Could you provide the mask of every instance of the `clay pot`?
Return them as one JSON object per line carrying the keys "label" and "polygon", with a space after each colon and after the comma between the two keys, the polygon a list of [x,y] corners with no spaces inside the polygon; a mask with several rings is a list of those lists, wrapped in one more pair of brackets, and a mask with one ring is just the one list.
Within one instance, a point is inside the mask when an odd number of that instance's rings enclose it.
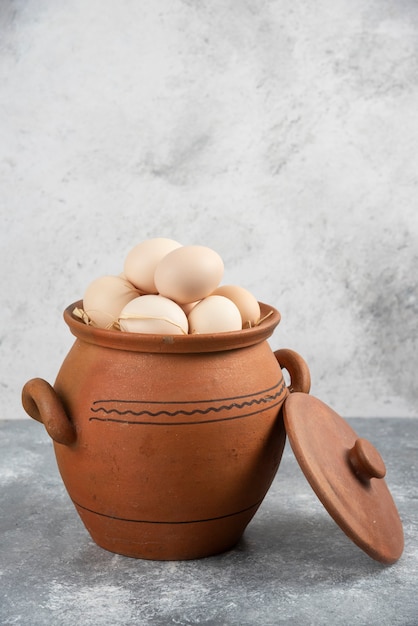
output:
{"label": "clay pot", "polygon": [[[63,316],[76,339],[59,372],[54,386],[39,378],[28,381],[22,391],[23,406],[29,415],[44,424],[53,441],[58,466],[67,491],[93,540],[105,549],[128,556],[151,559],[192,559],[216,554],[234,546],[259,507],[279,467],[286,438],[281,408],[291,390],[308,392],[310,385],[309,369],[303,359],[291,350],[272,351],[267,341],[280,321],[280,313],[272,307],[261,304],[262,315],[272,312],[259,326],[241,331],[208,335],[171,336],[138,334],[96,329],[73,316],[72,311],[80,302],[67,307]],[[281,366],[288,370],[291,381],[290,387],[285,386]]]}

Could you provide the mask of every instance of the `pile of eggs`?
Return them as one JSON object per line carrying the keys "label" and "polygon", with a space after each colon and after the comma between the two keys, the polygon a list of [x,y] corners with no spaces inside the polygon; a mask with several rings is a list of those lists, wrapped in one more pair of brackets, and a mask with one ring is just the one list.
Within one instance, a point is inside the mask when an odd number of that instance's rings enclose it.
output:
{"label": "pile of eggs", "polygon": [[83,299],[83,310],[77,309],[73,312],[85,322],[99,328],[139,333],[166,334],[164,335],[228,332],[252,327],[260,323],[260,307],[255,297],[244,288],[236,285],[220,285],[224,272],[224,264],[219,254],[210,248],[199,245],[183,245],[169,238],[153,238],[139,243],[127,254],[121,275],[105,276],[96,279],[87,287]]}

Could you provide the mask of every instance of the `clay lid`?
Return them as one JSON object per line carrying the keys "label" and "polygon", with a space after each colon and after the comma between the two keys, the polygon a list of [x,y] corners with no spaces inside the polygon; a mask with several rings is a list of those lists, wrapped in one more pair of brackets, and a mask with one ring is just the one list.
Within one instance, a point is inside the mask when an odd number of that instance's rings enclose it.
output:
{"label": "clay lid", "polygon": [[284,418],[286,430],[292,449],[301,468],[312,488],[330,515],[351,540],[371,557],[385,564],[394,563],[402,554],[404,543],[402,524],[395,504],[384,479],[386,471],[384,463],[379,453],[369,441],[358,437],[354,430],[332,409],[316,398],[307,394],[295,392],[289,395],[284,404]]}

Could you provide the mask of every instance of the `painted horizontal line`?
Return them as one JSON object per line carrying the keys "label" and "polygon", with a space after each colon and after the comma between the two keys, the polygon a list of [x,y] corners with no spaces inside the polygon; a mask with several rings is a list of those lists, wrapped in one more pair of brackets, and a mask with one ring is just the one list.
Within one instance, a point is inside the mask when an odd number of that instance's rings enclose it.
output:
{"label": "painted horizontal line", "polygon": [[211,522],[243,514],[260,505],[263,500],[263,498],[257,502],[239,511],[215,517],[193,520],[171,521],[149,520],[144,520],[125,518],[106,514],[93,510],[78,503],[74,500],[72,500],[75,506],[88,512],[103,517],[110,519],[131,523],[166,525],[176,525],[191,524]]}
{"label": "painted horizontal line", "polygon": [[183,415],[190,416],[195,414],[206,415],[212,412],[218,413],[235,409],[239,409],[256,405],[265,404],[273,401],[282,395],[284,387],[273,395],[269,395],[259,398],[253,398],[252,400],[239,403],[233,403],[228,405],[212,406],[205,409],[196,409],[189,411],[182,409],[175,411],[170,411],[166,409],[163,409],[157,412],[153,412],[148,410],[136,411],[130,409],[122,411],[116,408],[106,409],[102,407],[89,409],[94,413],[104,413],[108,415],[112,413],[115,413],[122,416],[130,414],[138,416],[143,415],[147,415],[151,417],[156,417],[160,415],[166,415],[172,417],[179,415]]}
{"label": "painted horizontal line", "polygon": [[167,422],[157,421],[142,421],[122,419],[117,418],[93,416],[89,418],[89,421],[109,422],[136,425],[163,426],[203,425],[205,424],[229,421],[246,418],[258,414],[282,404],[282,398],[276,402],[255,411],[242,415],[238,415],[227,417],[193,421],[180,421],[172,422],[174,421]]}
{"label": "painted horizontal line", "polygon": [[174,405],[178,404],[182,405],[189,404],[198,404],[218,402],[223,402],[233,400],[237,400],[248,397],[252,397],[256,395],[266,394],[278,387],[282,388],[286,385],[281,378],[277,383],[270,387],[254,393],[250,393],[236,396],[215,399],[211,399],[176,401],[137,400],[115,399],[105,399],[93,401],[93,405],[105,403],[114,403],[137,404],[145,404],[149,405],[156,404],[169,404]]}

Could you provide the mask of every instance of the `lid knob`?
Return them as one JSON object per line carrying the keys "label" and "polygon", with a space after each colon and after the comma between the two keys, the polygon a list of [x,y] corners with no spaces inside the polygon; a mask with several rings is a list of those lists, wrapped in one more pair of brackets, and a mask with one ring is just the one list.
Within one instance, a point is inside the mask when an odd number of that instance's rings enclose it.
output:
{"label": "lid knob", "polygon": [[363,481],[368,481],[372,478],[383,478],[386,473],[386,468],[383,460],[380,454],[374,446],[367,440],[363,438],[358,438],[355,442],[354,446],[348,451],[348,460],[354,472],[359,479]]}

